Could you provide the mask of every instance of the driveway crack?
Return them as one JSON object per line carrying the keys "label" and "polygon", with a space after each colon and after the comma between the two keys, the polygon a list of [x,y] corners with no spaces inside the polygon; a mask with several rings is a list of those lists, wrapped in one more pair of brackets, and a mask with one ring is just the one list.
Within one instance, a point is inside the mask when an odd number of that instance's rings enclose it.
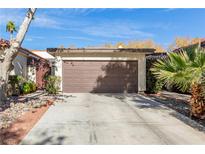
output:
{"label": "driveway crack", "polygon": [[89,143],[92,144],[97,144],[98,140],[97,142],[97,136],[95,130],[95,126],[97,125],[93,122],[91,121],[87,122],[89,123],[90,130],[89,137]]}

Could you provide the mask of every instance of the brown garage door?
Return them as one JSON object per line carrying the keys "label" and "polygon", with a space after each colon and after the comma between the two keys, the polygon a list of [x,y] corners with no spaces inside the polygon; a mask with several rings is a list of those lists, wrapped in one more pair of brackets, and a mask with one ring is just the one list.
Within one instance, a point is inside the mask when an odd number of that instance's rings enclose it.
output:
{"label": "brown garage door", "polygon": [[92,92],[97,93],[114,93],[133,92],[137,92],[138,86],[138,81],[137,77],[138,71],[138,65],[137,61],[63,61],[63,92],[74,93]]}

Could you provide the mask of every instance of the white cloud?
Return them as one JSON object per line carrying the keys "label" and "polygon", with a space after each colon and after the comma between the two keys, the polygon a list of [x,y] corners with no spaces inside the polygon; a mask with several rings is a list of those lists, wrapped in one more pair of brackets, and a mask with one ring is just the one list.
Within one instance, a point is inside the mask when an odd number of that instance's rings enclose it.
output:
{"label": "white cloud", "polygon": [[[23,20],[25,16],[27,10],[25,9],[0,9],[0,24],[1,26],[5,26],[8,21],[10,20],[15,22],[16,26],[19,26]],[[61,26],[57,19],[55,19],[51,17],[46,14],[36,14],[34,18],[33,23],[30,25],[35,27],[50,28],[61,28]]]}
{"label": "white cloud", "polygon": [[73,28],[72,30],[77,30],[75,31],[81,32],[86,34],[100,37],[111,38],[122,38],[126,39],[133,38],[152,37],[154,36],[152,33],[146,32],[142,30],[141,31],[142,27],[138,26],[135,24],[129,22],[123,21],[103,21],[105,22],[100,22],[92,24],[82,27],[76,27],[75,29]]}
{"label": "white cloud", "polygon": [[66,39],[79,40],[89,41],[93,41],[95,40],[87,37],[75,36],[63,36],[61,37],[57,37],[60,39]]}
{"label": "white cloud", "polygon": [[[75,8],[73,12],[74,14],[87,15],[93,13],[101,12],[107,10],[104,8],[77,8],[76,9]],[[72,14],[72,9],[71,12]]]}
{"label": "white cloud", "polygon": [[2,26],[6,25],[7,22],[11,20],[12,21],[16,23],[18,25],[21,23],[24,17],[25,13],[24,14],[25,9],[0,9],[0,24],[1,26],[4,25]]}
{"label": "white cloud", "polygon": [[[36,27],[53,29],[57,29],[66,30],[67,32],[72,31],[79,33],[88,34],[86,35],[108,38],[114,38],[127,39],[134,38],[132,39],[143,38],[147,38],[154,37],[154,35],[150,32],[143,30],[154,25],[154,23],[151,25],[142,25],[136,22],[137,21],[132,21],[124,19],[106,19],[101,20],[95,19],[95,21],[91,20],[87,20],[76,18],[75,20],[75,16],[69,15],[70,13],[79,14],[88,14],[94,12],[103,11],[103,9],[38,9],[33,22],[31,25],[32,27]],[[26,11],[26,9],[0,9],[0,21],[12,20],[16,21],[16,25],[20,25],[25,15]],[[72,39],[75,39],[88,40],[88,38],[80,37],[75,37],[67,35]],[[60,14],[63,13],[65,14],[62,17],[58,14]],[[59,15],[55,15],[55,13],[57,14]],[[65,15],[67,12],[67,16]]]}
{"label": "white cloud", "polygon": [[107,9],[103,8],[61,8],[59,9],[39,9],[39,12],[47,14],[47,13],[53,15],[57,16],[66,15],[83,15],[81,16],[87,15],[91,13],[101,12]]}
{"label": "white cloud", "polygon": [[44,15],[39,15],[35,17],[32,25],[36,27],[49,28],[59,29],[61,28],[61,24],[58,22],[57,21],[57,20],[51,18],[51,17]]}
{"label": "white cloud", "polygon": [[119,26],[115,27],[108,26],[102,27],[92,26],[94,27],[89,27],[82,29],[82,31],[88,34],[102,37],[117,38],[130,38],[137,37],[135,38],[140,37],[153,37],[153,34],[141,31],[142,30],[133,29],[129,27],[123,27]]}
{"label": "white cloud", "polygon": [[31,38],[25,38],[25,42],[26,41],[30,42],[34,40]]}
{"label": "white cloud", "polygon": [[42,40],[46,38],[42,36],[26,36],[25,41],[32,42],[30,41],[37,40]]}

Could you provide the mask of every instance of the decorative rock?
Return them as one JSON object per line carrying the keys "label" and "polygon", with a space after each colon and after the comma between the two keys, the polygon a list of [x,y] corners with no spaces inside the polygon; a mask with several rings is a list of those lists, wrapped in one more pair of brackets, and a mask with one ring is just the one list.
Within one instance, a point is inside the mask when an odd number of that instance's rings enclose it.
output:
{"label": "decorative rock", "polygon": [[10,103],[10,107],[14,107],[16,105],[14,103]]}
{"label": "decorative rock", "polygon": [[36,98],[32,97],[28,98],[28,99],[20,97],[13,97],[3,105],[0,105],[0,129],[9,127],[18,117],[22,116],[25,112],[30,111],[34,111],[34,113],[36,109],[34,108],[39,108],[48,104],[48,102],[46,101],[50,100],[50,105],[52,104],[51,102],[62,102],[56,100],[60,99],[58,100],[63,99],[57,96],[51,96],[41,95],[43,96],[34,97]]}

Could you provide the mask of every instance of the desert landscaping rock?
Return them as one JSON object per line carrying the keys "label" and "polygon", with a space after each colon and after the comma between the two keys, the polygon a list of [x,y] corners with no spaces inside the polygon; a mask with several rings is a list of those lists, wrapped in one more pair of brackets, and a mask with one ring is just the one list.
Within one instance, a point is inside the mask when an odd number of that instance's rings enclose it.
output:
{"label": "desert landscaping rock", "polygon": [[[0,129],[4,128],[8,128],[13,122],[23,114],[33,109],[34,108],[39,108],[46,105],[47,101],[49,100],[53,100],[59,98],[57,97],[46,95],[43,95],[36,97],[31,98],[33,97],[26,98],[26,96],[24,96],[24,99],[20,98],[19,99],[15,97],[10,98],[5,104],[1,105],[0,112]],[[56,101],[56,103],[58,102],[60,101]],[[29,97],[31,95],[30,93]]]}
{"label": "desert landscaping rock", "polygon": [[168,107],[171,108],[176,111],[184,115],[189,120],[188,124],[192,125],[193,123],[197,123],[202,126],[199,127],[205,127],[205,119],[201,119],[193,117],[190,117],[190,104],[189,106],[190,95],[180,94],[173,92],[171,92],[163,91],[158,94],[145,94],[145,96],[147,96],[152,99],[156,101],[158,101]]}

